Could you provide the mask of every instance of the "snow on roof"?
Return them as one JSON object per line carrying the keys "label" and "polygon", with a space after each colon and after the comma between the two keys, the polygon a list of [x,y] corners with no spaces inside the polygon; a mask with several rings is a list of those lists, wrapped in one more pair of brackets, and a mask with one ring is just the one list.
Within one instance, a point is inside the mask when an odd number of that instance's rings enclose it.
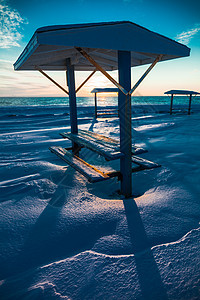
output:
{"label": "snow on roof", "polygon": [[199,92],[192,91],[188,90],[171,90],[164,93],[165,94],[176,94],[187,95],[192,94],[197,95],[195,94],[200,94]]}
{"label": "snow on roof", "polygon": [[14,65],[15,70],[35,70],[36,66],[40,67],[44,70],[66,70],[66,59],[70,58],[76,70],[81,70],[85,71],[94,70],[94,67],[77,51],[75,47],[80,47],[90,54],[93,59],[97,61],[106,71],[118,69],[117,56],[118,50],[127,51],[131,51],[131,67],[152,63],[158,55],[163,54],[162,61],[182,57],[189,56],[191,50],[186,46],[164,36],[149,30],[134,23],[127,21],[115,22],[80,24],[49,26],[37,29],[33,36],[22,53],[17,60]]}
{"label": "snow on roof", "polygon": [[118,88],[95,88],[90,92],[93,93],[109,93],[110,91],[110,93],[114,92],[118,92]]}

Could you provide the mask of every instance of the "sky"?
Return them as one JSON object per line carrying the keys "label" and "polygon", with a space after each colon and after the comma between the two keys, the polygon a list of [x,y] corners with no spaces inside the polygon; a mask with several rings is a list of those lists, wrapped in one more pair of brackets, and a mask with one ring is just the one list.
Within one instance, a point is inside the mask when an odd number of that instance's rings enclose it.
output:
{"label": "sky", "polygon": [[[14,71],[13,64],[17,59],[37,28],[50,25],[71,24],[113,21],[130,21],[145,27],[155,32],[159,33],[184,44],[191,48],[191,53],[190,57],[182,58],[157,64],[155,67],[140,85],[133,95],[141,96],[162,95],[169,89],[186,89],[200,92],[200,1],[192,0],[165,0],[161,1],[155,0],[56,0],[33,0],[29,1],[25,0],[0,0],[0,97],[55,96],[62,97],[66,96],[59,88],[55,86],[37,71]],[[95,87],[113,87],[113,85],[102,75],[97,72],[80,91],[77,96],[91,96],[90,91]],[[66,77],[65,72],[49,72],[47,73],[64,87],[66,86]],[[149,65],[132,68],[132,84],[134,84],[148,67]],[[89,72],[76,72],[76,85],[79,86],[82,81],[89,75]],[[111,72],[113,78],[117,79],[117,71]]]}

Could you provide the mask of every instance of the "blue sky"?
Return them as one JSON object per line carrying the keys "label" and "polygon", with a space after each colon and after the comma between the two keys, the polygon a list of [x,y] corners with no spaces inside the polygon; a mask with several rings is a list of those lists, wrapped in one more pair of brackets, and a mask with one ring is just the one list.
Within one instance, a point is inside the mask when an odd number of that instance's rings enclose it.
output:
{"label": "blue sky", "polygon": [[[0,80],[0,92],[1,96],[65,96],[61,91],[45,78],[36,72],[32,72],[14,71],[12,65],[28,42],[36,29],[43,26],[50,25],[95,22],[128,20],[183,43],[192,49],[190,58],[184,58],[158,64],[144,81],[135,93],[137,95],[163,95],[164,91],[171,89],[188,89],[200,91],[200,1],[192,0],[160,1],[154,0],[103,0],[99,1],[81,0],[34,0],[30,1],[20,0],[0,0]],[[112,86],[101,74],[96,74],[88,83],[84,89],[77,95],[82,96],[90,96],[90,90],[94,87],[110,87]],[[148,66],[143,66],[132,69],[132,78],[133,84]],[[65,76],[64,72],[48,73],[55,78],[60,84],[65,85]],[[89,73],[78,72],[76,76],[78,86]],[[117,71],[113,75],[117,80]]]}

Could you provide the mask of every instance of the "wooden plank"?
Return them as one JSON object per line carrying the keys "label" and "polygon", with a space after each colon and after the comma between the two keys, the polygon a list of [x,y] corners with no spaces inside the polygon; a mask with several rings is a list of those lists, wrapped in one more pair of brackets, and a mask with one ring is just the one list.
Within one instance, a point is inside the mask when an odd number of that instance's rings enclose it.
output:
{"label": "wooden plank", "polygon": [[65,149],[61,147],[51,147],[49,148],[52,153],[54,153],[63,160],[87,178],[89,182],[93,183],[109,179],[111,177],[96,168],[87,163],[83,160],[77,156],[72,154],[68,151]]}
{"label": "wooden plank", "polygon": [[146,71],[137,82],[129,92],[130,96],[132,94],[144,79],[153,68],[156,64],[158,62],[162,59],[163,55],[161,53],[154,61]]}
{"label": "wooden plank", "polygon": [[[79,134],[81,135],[88,136],[98,143],[105,145],[107,147],[109,147],[116,150],[116,151],[120,151],[120,145],[119,141],[116,140],[93,132],[84,130],[79,130]],[[136,147],[136,146],[132,144],[132,154],[139,154],[148,152],[148,151],[140,147]]]}
{"label": "wooden plank", "polygon": [[109,138],[99,134],[96,134],[92,132],[81,130],[80,130],[79,134],[84,137],[98,144],[103,145],[109,149],[109,152],[112,148],[112,150],[121,152],[120,151],[119,143],[116,140],[110,139]]}
{"label": "wooden plank", "polygon": [[99,117],[118,117],[118,113],[116,112],[98,112],[97,115]]}
{"label": "wooden plank", "polygon": [[75,49],[89,61],[93,66],[103,74],[118,88],[126,95],[128,95],[128,92],[110,75],[88,54],[83,49],[79,47],[75,47]]}
{"label": "wooden plank", "polygon": [[99,108],[98,113],[112,113],[110,112],[118,114],[118,110],[114,109],[108,109],[106,110],[100,109]]}
{"label": "wooden plank", "polygon": [[144,168],[145,169],[150,169],[159,167],[162,166],[156,163],[142,158],[134,155],[132,157],[132,162]]}
{"label": "wooden plank", "polygon": [[34,67],[42,74],[57,86],[63,91],[67,94],[69,95],[69,92],[65,89],[59,84],[48,75],[40,68],[38,66]]}
{"label": "wooden plank", "polygon": [[94,75],[97,70],[96,69],[82,82],[84,83],[80,84],[80,86],[76,89],[76,93],[85,85],[90,78]]}
{"label": "wooden plank", "polygon": [[98,134],[91,131],[81,130],[79,130],[80,133],[91,137],[99,141],[102,141],[102,143],[106,143],[104,142],[110,143],[116,146],[120,143],[116,140],[112,138],[104,136],[105,135]]}
{"label": "wooden plank", "polygon": [[115,149],[110,148],[102,144],[98,143],[94,140],[88,137],[89,136],[84,136],[80,134],[73,134],[69,132],[64,132],[66,133],[61,133],[59,134],[65,138],[67,138],[80,145],[84,146],[89,149],[103,156],[108,160],[113,160],[118,159],[124,155],[119,151],[115,151]]}

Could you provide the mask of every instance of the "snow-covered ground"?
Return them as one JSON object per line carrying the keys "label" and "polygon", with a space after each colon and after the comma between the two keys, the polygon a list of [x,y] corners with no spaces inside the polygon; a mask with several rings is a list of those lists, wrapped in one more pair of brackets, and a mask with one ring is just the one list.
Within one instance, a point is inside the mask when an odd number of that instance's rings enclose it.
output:
{"label": "snow-covered ground", "polygon": [[[137,145],[145,148],[149,151],[139,156],[161,164],[161,168],[134,173],[132,177],[134,198],[124,199],[118,194],[119,184],[116,178],[103,182],[91,184],[81,175],[48,150],[49,146],[70,146],[70,141],[65,140],[58,134],[69,129],[68,107],[5,107],[0,109],[0,263],[0,299],[70,299],[75,300],[90,299],[160,299],[179,299],[183,300],[200,299],[200,205],[200,106],[195,106],[190,116],[183,112],[169,116],[167,106],[147,106],[135,106],[132,121],[132,129],[133,142]],[[93,118],[93,108],[83,106],[79,111],[79,127],[119,139],[118,118],[100,118],[95,122]],[[107,162],[100,156],[86,149],[81,149],[81,157],[103,170],[118,169],[118,162]]]}

